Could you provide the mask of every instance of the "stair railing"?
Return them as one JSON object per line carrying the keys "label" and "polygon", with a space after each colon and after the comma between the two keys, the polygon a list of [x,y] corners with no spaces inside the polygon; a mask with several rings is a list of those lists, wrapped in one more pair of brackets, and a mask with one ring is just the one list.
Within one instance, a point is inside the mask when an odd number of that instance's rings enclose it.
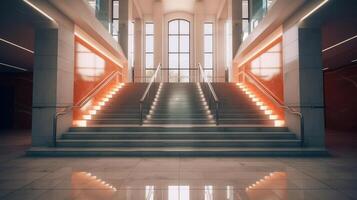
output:
{"label": "stair railing", "polygon": [[300,145],[303,146],[304,144],[304,117],[302,113],[296,110],[289,106],[287,106],[280,102],[270,90],[264,86],[264,84],[260,82],[257,78],[253,76],[249,73],[243,71],[239,73],[238,76],[243,75],[243,80],[249,79],[251,83],[273,102],[276,105],[280,108],[290,113],[299,117],[300,121]]}
{"label": "stair railing", "polygon": [[[106,86],[115,79],[118,80],[118,75],[122,74],[118,71],[114,71],[116,72],[113,72],[104,79],[94,88],[84,97],[76,104],[75,105],[65,106],[55,107],[56,109],[58,108],[63,109],[60,111],[55,113],[53,117],[53,144],[55,148],[57,145],[57,122],[59,117],[65,115],[70,112],[74,109],[77,108],[81,108],[85,105],[97,94]],[[37,108],[39,107],[34,107]]]}
{"label": "stair railing", "polygon": [[143,93],[142,97],[139,102],[140,121],[140,125],[144,124],[143,123],[143,119],[144,111],[145,107],[149,107],[149,103],[150,99],[152,99],[154,91],[154,87],[152,86],[157,78],[159,73],[158,73],[161,69],[161,64],[158,64],[158,65],[155,72],[151,78],[151,79],[147,87],[146,88],[145,92]]}
{"label": "stair railing", "polygon": [[[209,79],[208,79],[206,74],[203,69],[201,64],[199,62],[198,66],[200,74],[201,74],[203,83],[206,83],[205,90],[205,95],[208,99],[209,100],[208,105],[210,110],[214,110],[215,111],[215,115],[216,125],[219,125],[219,100],[213,88]],[[199,81],[201,85],[201,78],[199,78]],[[214,104],[214,109],[212,103],[212,101]]]}

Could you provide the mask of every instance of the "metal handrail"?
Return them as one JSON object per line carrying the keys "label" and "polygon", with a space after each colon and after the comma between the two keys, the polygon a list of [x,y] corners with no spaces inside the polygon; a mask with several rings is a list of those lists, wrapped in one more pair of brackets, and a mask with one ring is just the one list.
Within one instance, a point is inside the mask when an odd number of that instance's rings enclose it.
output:
{"label": "metal handrail", "polygon": [[140,111],[139,109],[140,115],[140,124],[143,124],[143,105],[147,97],[152,85],[156,78],[159,71],[160,71],[161,67],[161,63],[159,63],[157,68],[150,81],[142,97],[139,102],[139,107]]}
{"label": "metal handrail", "polygon": [[71,111],[75,108],[80,108],[84,106],[90,100],[104,87],[116,77],[121,72],[117,71],[112,73],[108,76],[95,87],[88,95],[83,98],[75,105],[66,106],[54,107],[57,108],[63,108],[63,110],[54,114],[53,121],[53,144],[55,148],[57,144],[57,122],[59,117],[64,115]]}
{"label": "metal handrail", "polygon": [[275,104],[279,107],[285,110],[286,110],[292,114],[297,115],[300,119],[300,134],[301,136],[300,141],[300,145],[303,146],[304,144],[304,117],[302,113],[293,109],[292,107],[288,106],[287,106],[282,103],[277,99],[276,99],[275,95],[272,94],[270,90],[265,87],[263,83],[262,83],[254,77],[248,73],[247,73],[243,71],[238,74],[239,75],[244,74],[242,75],[250,79],[253,84],[263,93]]}
{"label": "metal handrail", "polygon": [[89,100],[99,92],[100,92],[101,89],[107,85],[107,83],[111,82],[120,72],[118,71],[114,71],[116,72],[113,72],[108,76],[104,79],[94,88],[85,96],[75,105],[77,105],[81,107],[86,104]]}
{"label": "metal handrail", "polygon": [[216,121],[216,125],[219,125],[219,100],[212,86],[205,73],[204,72],[202,65],[199,62],[198,67],[199,68],[201,75],[202,73],[203,81],[204,82],[206,82],[208,86],[211,96],[212,96],[215,103],[215,111]]}

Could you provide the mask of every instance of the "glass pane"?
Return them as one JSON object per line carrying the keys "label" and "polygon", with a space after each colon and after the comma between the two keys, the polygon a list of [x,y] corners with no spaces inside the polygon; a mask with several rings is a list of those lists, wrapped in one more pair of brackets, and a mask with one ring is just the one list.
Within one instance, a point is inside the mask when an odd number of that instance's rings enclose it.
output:
{"label": "glass pane", "polygon": [[190,31],[189,22],[184,20],[180,20],[180,34],[189,34]]}
{"label": "glass pane", "polygon": [[211,23],[205,23],[204,26],[204,34],[213,34],[213,24]]}
{"label": "glass pane", "polygon": [[205,70],[207,68],[213,68],[213,58],[212,54],[205,54],[204,57],[204,66]]}
{"label": "glass pane", "polygon": [[113,35],[118,35],[119,29],[119,20],[113,20],[113,27],[112,31]]}
{"label": "glass pane", "polygon": [[178,20],[173,20],[175,21],[170,21],[169,24],[169,34],[178,34]]}
{"label": "glass pane", "polygon": [[242,20],[242,28],[243,32],[249,33],[249,21],[247,20]]}
{"label": "glass pane", "polygon": [[144,24],[147,26],[145,28],[146,34],[154,34],[154,24],[152,23],[148,23]]}
{"label": "glass pane", "polygon": [[189,82],[189,70],[180,70],[180,82]]}
{"label": "glass pane", "polygon": [[153,52],[154,40],[153,36],[146,36],[146,44],[145,48],[146,47],[145,51],[148,52]]}
{"label": "glass pane", "polygon": [[119,1],[113,1],[113,18],[119,18]]}
{"label": "glass pane", "polygon": [[178,70],[169,70],[169,82],[178,82]]}
{"label": "glass pane", "polygon": [[211,36],[205,36],[204,39],[204,52],[213,52],[213,37]]}
{"label": "glass pane", "polygon": [[145,67],[148,68],[153,68],[154,66],[154,59],[153,54],[146,54],[145,57],[146,57],[145,60]]}
{"label": "glass pane", "polygon": [[189,40],[189,36],[180,36],[180,52],[189,52],[190,41]]}
{"label": "glass pane", "polygon": [[213,75],[213,70],[205,70],[205,74],[209,81],[212,81]]}
{"label": "glass pane", "polygon": [[189,54],[180,54],[180,68],[189,68],[190,62]]}
{"label": "glass pane", "polygon": [[179,51],[178,46],[178,36],[169,36],[169,52],[177,52]]}
{"label": "glass pane", "polygon": [[169,54],[169,68],[178,68],[178,54]]}
{"label": "glass pane", "polygon": [[155,71],[156,70],[146,70],[146,82],[149,82]]}
{"label": "glass pane", "polygon": [[249,18],[249,5],[248,0],[243,0],[242,3],[242,18]]}

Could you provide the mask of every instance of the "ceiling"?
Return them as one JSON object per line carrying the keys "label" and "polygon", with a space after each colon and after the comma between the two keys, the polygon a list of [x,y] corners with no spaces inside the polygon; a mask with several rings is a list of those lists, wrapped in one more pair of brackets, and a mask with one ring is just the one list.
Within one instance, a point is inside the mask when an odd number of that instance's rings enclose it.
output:
{"label": "ceiling", "polygon": [[[161,0],[163,11],[164,13],[177,12],[177,11],[193,13],[197,2],[202,2],[206,14],[210,15],[214,15],[217,14],[220,4],[224,2],[224,0]],[[144,15],[151,15],[153,12],[153,4],[159,0],[135,0],[138,4],[139,8]]]}
{"label": "ceiling", "polygon": [[[34,34],[35,21],[44,20],[45,18],[36,12],[20,0],[2,0],[0,8],[0,38],[6,40],[30,50],[34,51],[34,42],[35,32]],[[5,64],[21,68],[29,71],[33,71],[34,54],[4,42],[0,41],[0,63],[5,63]],[[20,70],[2,65],[0,65],[0,72],[20,72],[23,70]]]}

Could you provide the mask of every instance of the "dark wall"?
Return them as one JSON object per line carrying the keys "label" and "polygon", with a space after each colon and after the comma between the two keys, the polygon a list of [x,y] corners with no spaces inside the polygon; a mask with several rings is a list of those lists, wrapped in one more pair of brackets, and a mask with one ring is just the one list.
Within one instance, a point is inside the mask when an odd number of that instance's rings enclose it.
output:
{"label": "dark wall", "polygon": [[1,94],[0,107],[0,121],[1,119],[0,129],[31,129],[31,122],[32,118],[31,114],[32,108],[32,73],[0,73],[0,90]]}
{"label": "dark wall", "polygon": [[[329,50],[323,52],[322,57],[323,57],[324,79],[325,104],[326,108],[325,110],[326,128],[330,130],[353,132],[357,132],[357,62],[351,62],[357,59],[357,38],[356,38]],[[322,38],[323,50],[340,42],[357,35],[357,16],[356,12],[350,12],[348,8],[342,6],[339,12],[330,12],[329,17],[323,25],[322,28]],[[334,2],[343,3],[339,1]]]}
{"label": "dark wall", "polygon": [[0,85],[0,92],[1,96],[0,101],[0,129],[8,129],[12,128],[13,124],[14,108],[14,99],[13,101],[14,95],[14,88],[10,86],[6,86]]}
{"label": "dark wall", "polygon": [[327,71],[324,73],[325,89],[325,104],[326,108],[325,112],[326,118],[326,128],[331,130],[335,130],[353,132],[357,132],[357,63],[347,67],[340,70],[334,71]]}

